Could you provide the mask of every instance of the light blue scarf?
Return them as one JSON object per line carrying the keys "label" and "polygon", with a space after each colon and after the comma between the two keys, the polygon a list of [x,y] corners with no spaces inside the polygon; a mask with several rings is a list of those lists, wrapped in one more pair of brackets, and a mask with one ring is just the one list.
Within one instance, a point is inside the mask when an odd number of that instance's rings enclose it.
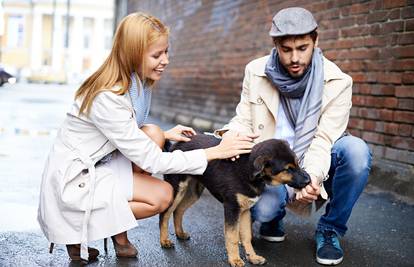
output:
{"label": "light blue scarf", "polygon": [[147,87],[138,79],[137,80],[137,76],[134,72],[131,76],[131,81],[132,81],[131,85],[129,89],[129,94],[131,98],[132,102],[133,108],[135,112],[136,121],[139,128],[141,128],[145,122],[149,114],[150,108],[151,99],[152,91]]}
{"label": "light blue scarf", "polygon": [[314,48],[312,59],[311,63],[305,72],[302,77],[296,79],[290,76],[280,63],[277,51],[274,47],[266,66],[265,73],[270,80],[280,93],[280,97],[284,110],[291,125],[295,132],[293,150],[296,154],[301,165],[303,162],[304,153],[308,150],[310,144],[314,137],[320,116],[322,103],[322,96],[324,84],[323,55],[319,48]]}

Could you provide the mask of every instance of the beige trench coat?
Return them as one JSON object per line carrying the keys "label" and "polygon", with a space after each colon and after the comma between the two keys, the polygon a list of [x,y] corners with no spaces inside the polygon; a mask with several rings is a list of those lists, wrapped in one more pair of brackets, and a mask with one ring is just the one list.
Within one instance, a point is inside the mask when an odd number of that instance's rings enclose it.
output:
{"label": "beige trench coat", "polygon": [[[352,78],[348,75],[344,73],[332,62],[324,57],[324,87],[323,91],[321,113],[316,133],[314,138],[304,156],[303,168],[310,174],[318,179],[320,183],[328,178],[328,172],[330,167],[331,157],[331,149],[334,143],[345,131],[348,123],[352,101]],[[230,129],[240,132],[251,133],[256,133],[260,135],[256,142],[274,138],[277,121],[277,117],[279,104],[279,93],[266,76],[264,72],[269,55],[261,58],[254,60],[246,66],[242,92],[240,101],[236,109],[236,115],[232,118],[230,122],[221,129],[216,131],[218,133]],[[327,197],[326,190],[322,187],[321,195],[325,200]]]}
{"label": "beige trench coat", "polygon": [[137,125],[129,94],[117,95],[108,90],[99,94],[95,99],[89,116],[78,116],[80,101],[75,101],[62,126],[52,147],[43,172],[38,213],[38,218],[42,231],[50,242],[61,244],[82,244],[84,258],[87,253],[86,242],[108,237],[138,226],[125,197],[122,193],[111,170],[103,165],[94,166],[101,158],[116,149],[141,168],[151,173],[181,173],[202,174],[207,166],[206,156],[204,150],[196,150],[187,152],[177,151],[170,153],[165,153],[140,130]]}

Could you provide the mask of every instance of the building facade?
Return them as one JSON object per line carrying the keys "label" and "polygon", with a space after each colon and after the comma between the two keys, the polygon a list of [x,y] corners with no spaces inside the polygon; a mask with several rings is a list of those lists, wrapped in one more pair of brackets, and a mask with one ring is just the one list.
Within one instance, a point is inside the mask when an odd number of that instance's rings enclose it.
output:
{"label": "building facade", "polygon": [[13,66],[18,69],[22,78],[38,80],[50,78],[52,82],[65,80],[78,82],[101,64],[111,48],[113,32],[113,0],[107,0],[99,1],[89,0],[3,0],[4,33],[1,40],[1,63],[6,65]]}

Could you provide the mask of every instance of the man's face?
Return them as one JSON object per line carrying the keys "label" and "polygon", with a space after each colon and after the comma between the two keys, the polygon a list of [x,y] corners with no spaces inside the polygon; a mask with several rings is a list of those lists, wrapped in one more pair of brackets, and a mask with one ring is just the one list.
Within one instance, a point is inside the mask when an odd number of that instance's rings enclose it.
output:
{"label": "man's face", "polygon": [[313,50],[317,43],[317,38],[315,43],[309,34],[301,37],[293,36],[285,39],[275,44],[278,52],[280,62],[285,69],[291,77],[296,78],[300,78],[304,73],[311,62],[313,53]]}

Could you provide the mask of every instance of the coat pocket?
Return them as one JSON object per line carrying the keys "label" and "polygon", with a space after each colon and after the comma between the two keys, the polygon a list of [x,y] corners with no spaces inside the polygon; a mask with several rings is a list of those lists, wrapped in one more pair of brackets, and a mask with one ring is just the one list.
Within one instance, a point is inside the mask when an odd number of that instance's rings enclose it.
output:
{"label": "coat pocket", "polygon": [[[91,178],[89,173],[87,169],[84,169],[77,175],[71,179],[67,180],[62,189],[61,194],[61,206],[63,210],[72,211],[86,211],[89,204],[89,195],[91,184]],[[96,168],[96,172],[95,187],[102,186],[101,182],[108,176],[112,173],[105,168]],[[108,205],[107,201],[103,201],[102,196],[97,198],[96,193],[96,188],[95,190],[95,196],[93,196],[93,203],[92,210],[95,210],[104,208]]]}

